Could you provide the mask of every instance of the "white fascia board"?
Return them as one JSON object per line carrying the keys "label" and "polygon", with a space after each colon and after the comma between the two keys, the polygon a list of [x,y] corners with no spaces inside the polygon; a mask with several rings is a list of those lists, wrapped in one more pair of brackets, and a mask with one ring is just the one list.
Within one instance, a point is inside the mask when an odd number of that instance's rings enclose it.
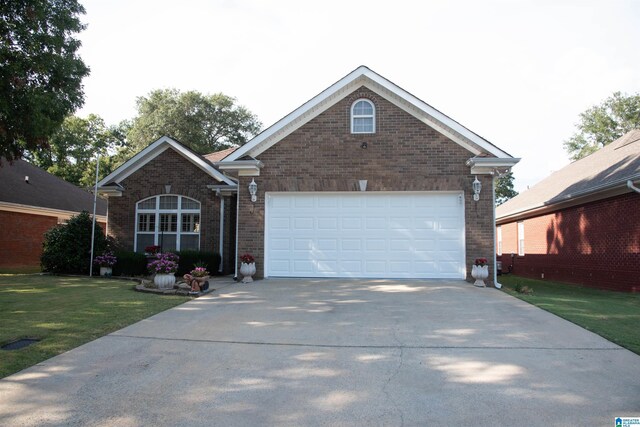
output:
{"label": "white fascia board", "polygon": [[260,170],[264,165],[262,161],[256,160],[237,160],[235,161],[226,161],[216,162],[215,164],[220,170],[225,171],[237,171],[239,176],[260,176]]}
{"label": "white fascia board", "polygon": [[223,182],[231,186],[234,183],[218,171],[210,164],[201,158],[195,155],[179,143],[171,138],[163,136],[130,159],[113,172],[98,183],[99,188],[110,182],[119,183],[138,170],[162,153],[171,147],[181,154],[192,163],[207,173],[219,182]]}
{"label": "white fascia board", "polygon": [[515,158],[511,157],[507,158],[475,157],[467,160],[466,165],[470,167],[472,174],[494,174],[497,172],[504,173],[520,161],[520,158]]}
{"label": "white fascia board", "polygon": [[248,155],[255,157],[269,148],[307,122],[332,106],[359,87],[365,86],[465,148],[475,155],[480,154],[478,147],[499,158],[512,158],[512,156],[490,143],[486,140],[388,80],[364,66],[361,66],[280,120],[225,158],[225,161],[233,161]]}
{"label": "white fascia board", "polygon": [[208,188],[213,191],[220,194],[222,196],[228,196],[233,195],[237,193],[237,185],[233,186],[223,185],[207,185],[207,189]]}

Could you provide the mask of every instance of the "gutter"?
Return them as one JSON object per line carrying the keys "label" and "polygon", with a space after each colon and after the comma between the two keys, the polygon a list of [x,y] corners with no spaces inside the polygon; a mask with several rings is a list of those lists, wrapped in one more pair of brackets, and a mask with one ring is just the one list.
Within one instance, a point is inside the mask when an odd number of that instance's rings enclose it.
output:
{"label": "gutter", "polygon": [[640,193],[640,188],[639,188],[634,185],[632,180],[627,180],[627,187],[633,190],[638,193]]}

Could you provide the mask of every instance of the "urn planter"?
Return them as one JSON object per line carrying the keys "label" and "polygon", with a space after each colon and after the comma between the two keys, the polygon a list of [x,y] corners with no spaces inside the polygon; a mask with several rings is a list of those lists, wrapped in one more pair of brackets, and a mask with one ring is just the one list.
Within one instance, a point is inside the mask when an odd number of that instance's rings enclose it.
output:
{"label": "urn planter", "polygon": [[242,283],[248,283],[253,282],[252,276],[256,273],[256,269],[255,262],[251,263],[241,263],[240,273],[243,275]]}
{"label": "urn planter", "polygon": [[486,287],[485,279],[487,279],[489,274],[488,269],[488,265],[481,266],[479,265],[473,265],[471,275],[475,280],[474,285],[478,287]]}
{"label": "urn planter", "polygon": [[156,274],[154,277],[154,283],[158,289],[173,289],[175,282],[175,274]]}

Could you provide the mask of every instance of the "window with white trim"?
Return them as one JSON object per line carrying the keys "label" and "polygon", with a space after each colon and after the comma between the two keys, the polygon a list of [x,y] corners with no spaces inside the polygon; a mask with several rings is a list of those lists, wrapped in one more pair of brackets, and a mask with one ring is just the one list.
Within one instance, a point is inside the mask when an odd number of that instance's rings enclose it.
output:
{"label": "window with white trim", "polygon": [[524,236],[524,222],[520,220],[517,224],[518,249],[518,255],[520,256],[524,256],[525,254],[525,250],[524,243],[525,245]]}
{"label": "window with white trim", "polygon": [[502,231],[501,226],[497,226],[497,255],[502,255]]}
{"label": "window with white trim", "polygon": [[351,133],[375,133],[375,109],[374,105],[370,100],[364,99],[359,99],[352,104],[351,111]]}
{"label": "window with white trim", "polygon": [[139,201],[136,205],[136,219],[135,248],[136,252],[144,252],[146,247],[154,245],[161,246],[161,251],[200,250],[200,219],[201,209],[200,202],[187,197],[175,195],[158,195]]}

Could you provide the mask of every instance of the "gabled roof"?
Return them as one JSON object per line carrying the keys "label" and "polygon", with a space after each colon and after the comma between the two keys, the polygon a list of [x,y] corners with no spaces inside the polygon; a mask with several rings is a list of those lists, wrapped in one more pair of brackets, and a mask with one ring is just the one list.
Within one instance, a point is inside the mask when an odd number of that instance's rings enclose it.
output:
{"label": "gabled roof", "polygon": [[226,157],[232,153],[240,147],[231,147],[226,149],[225,149],[207,154],[203,156],[203,157],[209,161],[209,162],[214,163],[221,161]]}
{"label": "gabled roof", "polygon": [[[84,211],[93,212],[93,194],[55,176],[23,160],[14,160],[12,164],[2,159],[0,170],[0,205],[8,204],[50,209],[68,212],[77,213]],[[98,197],[96,209],[96,215],[106,216],[107,208],[107,202]]]}
{"label": "gabled roof", "polygon": [[99,189],[105,192],[116,191],[121,191],[123,187],[119,186],[122,181],[168,149],[173,149],[204,172],[209,175],[217,181],[229,185],[234,185],[236,184],[220,172],[206,159],[179,142],[167,136],[163,136],[148,146],[126,162],[98,183]]}
{"label": "gabled roof", "polygon": [[594,197],[601,194],[600,198],[609,197],[611,191],[617,188],[620,193],[631,191],[625,186],[628,180],[634,181],[640,179],[640,130],[636,129],[629,132],[620,138],[588,156],[572,163],[550,175],[531,188],[525,191],[496,208],[496,216],[497,220],[518,215],[548,207],[558,207],[571,201],[584,201],[586,197]]}
{"label": "gabled roof", "polygon": [[386,99],[465,148],[475,155],[479,155],[484,152],[488,153],[498,158],[513,158],[510,155],[431,106],[368,68],[361,66],[268,128],[225,158],[225,162],[240,159],[246,156],[255,157],[269,148],[294,131],[332,106],[351,93],[364,86]]}

